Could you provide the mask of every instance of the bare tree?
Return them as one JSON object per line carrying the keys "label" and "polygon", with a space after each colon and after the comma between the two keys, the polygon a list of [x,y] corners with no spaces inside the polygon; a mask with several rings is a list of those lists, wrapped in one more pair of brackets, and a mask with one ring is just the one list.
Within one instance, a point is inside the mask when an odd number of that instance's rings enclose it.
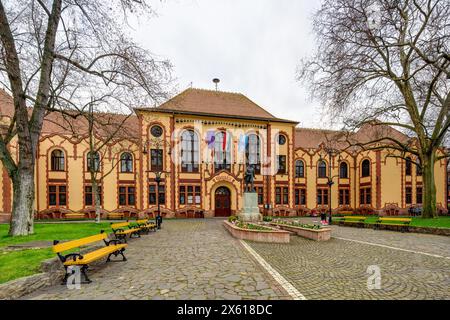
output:
{"label": "bare tree", "polygon": [[[157,60],[146,50],[137,45],[124,33],[127,28],[127,17],[130,13],[142,15],[153,11],[144,0],[117,0],[113,1],[89,0],[16,0],[14,1],[0,1],[0,83],[12,93],[14,104],[14,114],[8,129],[2,131],[0,138],[0,158],[13,184],[13,205],[9,235],[26,235],[33,232],[34,172],[37,146],[44,119],[48,112],[60,112],[70,116],[75,116],[72,111],[76,105],[84,105],[90,98],[93,89],[98,96],[104,96],[107,91],[118,105],[135,106],[149,104],[165,96],[165,86],[170,80],[170,63]],[[9,146],[14,138],[18,141],[18,155],[17,159],[11,154]]]}
{"label": "bare tree", "polygon": [[[128,121],[133,114],[124,115],[107,113],[107,114],[95,112],[94,103],[90,103],[88,112],[82,114],[87,122],[87,137],[89,148],[88,155],[88,170],[90,175],[95,206],[96,222],[99,223],[101,219],[101,194],[99,188],[103,183],[104,179],[112,173],[120,163],[120,159],[116,159],[114,150],[110,150],[116,146],[116,142],[125,139],[138,144],[138,137],[134,136],[130,133],[131,128],[127,127]],[[107,169],[103,167],[106,158],[109,152],[114,155],[111,158],[111,166]]]}
{"label": "bare tree", "polygon": [[434,163],[448,155],[440,149],[450,125],[450,93],[449,89],[450,67],[450,7],[446,0],[324,0],[321,7],[314,15],[314,30],[318,42],[316,50],[311,58],[303,60],[298,72],[298,78],[308,84],[314,97],[318,97],[335,118],[339,118],[347,129],[354,129],[369,123],[378,127],[392,126],[413,138],[400,140],[389,130],[373,139],[359,145],[364,148],[391,149],[403,158],[411,154],[418,166],[422,167],[424,188],[423,217],[436,217],[436,192],[434,172]]}

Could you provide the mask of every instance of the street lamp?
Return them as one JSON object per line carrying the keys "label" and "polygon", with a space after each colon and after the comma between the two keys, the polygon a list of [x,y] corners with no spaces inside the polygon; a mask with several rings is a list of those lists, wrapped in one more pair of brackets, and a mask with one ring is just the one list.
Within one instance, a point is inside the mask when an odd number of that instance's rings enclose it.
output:
{"label": "street lamp", "polygon": [[[161,166],[158,166],[158,170],[149,170],[146,172],[153,172],[155,175],[155,181],[157,185],[156,190],[157,215],[155,219],[157,229],[161,229],[162,219],[160,212],[160,185],[162,181],[162,175],[166,172],[162,171],[163,165],[162,163]],[[171,149],[170,143],[166,141],[159,138],[151,138],[144,143],[143,148],[143,154],[148,154],[148,150],[147,145],[152,146],[154,150],[158,150],[158,155],[160,149],[161,151],[161,146],[168,145],[169,147],[168,155],[171,156]],[[164,156],[162,160],[164,162]]]}
{"label": "street lamp", "polygon": [[330,226],[332,222],[332,208],[331,204],[332,196],[332,185],[334,184],[333,179],[339,176],[340,175],[337,175],[331,176],[332,168],[331,161],[332,163],[332,158],[336,157],[336,156],[340,155],[340,150],[337,149],[332,147],[322,145],[318,147],[322,147],[321,152],[319,152],[319,162],[323,161],[324,159],[323,154],[324,156],[328,155],[328,173],[326,179],[327,177],[328,193],[328,204],[329,218],[328,222]]}

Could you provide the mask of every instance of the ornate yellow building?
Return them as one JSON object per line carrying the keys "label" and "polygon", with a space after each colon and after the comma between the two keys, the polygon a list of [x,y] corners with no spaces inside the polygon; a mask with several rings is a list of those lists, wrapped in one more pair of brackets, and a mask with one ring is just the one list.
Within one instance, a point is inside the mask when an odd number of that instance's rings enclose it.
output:
{"label": "ornate yellow building", "polygon": [[[111,212],[123,212],[127,215],[154,216],[159,202],[163,217],[201,217],[228,216],[242,209],[243,177],[247,165],[252,164],[256,169],[255,187],[262,213],[273,215],[299,215],[314,214],[327,209],[330,203],[334,213],[358,210],[364,213],[379,213],[398,214],[405,213],[408,207],[421,204],[423,190],[420,172],[413,163],[399,158],[387,150],[369,151],[358,147],[346,148],[345,140],[363,143],[376,137],[378,126],[366,125],[354,134],[325,130],[298,128],[296,122],[277,118],[241,94],[197,89],[188,89],[158,107],[135,109],[135,115],[125,120],[125,134],[119,135],[107,143],[101,155],[94,155],[101,193],[101,203],[105,217]],[[92,217],[94,213],[91,175],[88,169],[88,139],[85,131],[74,132],[62,124],[67,120],[58,114],[49,114],[46,119],[38,149],[36,177],[36,195],[35,206],[37,218],[59,218],[70,212],[80,212]],[[0,163],[2,193],[0,197],[0,219],[9,220],[11,210],[12,186],[7,174]],[[437,196],[438,202],[446,204],[446,161],[442,160],[435,165]],[[6,125],[13,113],[12,98],[2,90],[0,94],[0,125]],[[405,135],[389,127],[382,128],[399,139],[409,139]],[[72,127],[83,128],[87,125],[79,120],[73,120]],[[330,145],[339,151],[330,157],[325,151]],[[155,176],[161,173],[161,182],[158,190]],[[329,193],[328,177],[333,177],[333,184]],[[13,140],[10,147],[13,155],[17,147]],[[102,132],[97,132],[98,140],[103,139]],[[120,120],[123,116],[109,115]]]}

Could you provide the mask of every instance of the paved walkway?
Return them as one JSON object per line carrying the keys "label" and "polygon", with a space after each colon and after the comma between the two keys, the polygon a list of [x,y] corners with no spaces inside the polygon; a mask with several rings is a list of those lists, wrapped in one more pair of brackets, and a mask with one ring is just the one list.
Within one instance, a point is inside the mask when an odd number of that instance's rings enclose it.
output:
{"label": "paved walkway", "polygon": [[163,229],[131,241],[126,251],[127,262],[122,262],[103,264],[89,275],[94,282],[77,290],[68,290],[66,286],[59,285],[50,287],[23,298],[28,299],[182,299],[290,299],[287,293],[266,273],[237,240],[231,237],[221,224],[221,220],[168,220],[163,223]]}
{"label": "paved walkway", "polygon": [[[302,294],[308,299],[450,299],[450,258],[450,237],[408,233],[401,233],[389,231],[378,231],[348,227],[332,226],[333,237],[330,241],[321,243],[307,240],[297,237],[291,237],[291,243],[287,245],[252,243],[248,242],[254,250],[282,275]],[[379,267],[381,278],[380,289],[370,291],[367,286],[369,274],[367,270],[370,265]],[[305,222],[311,222],[315,219],[306,219]]]}
{"label": "paved walkway", "polygon": [[[450,258],[450,237],[355,228],[332,226],[333,238],[327,242],[316,242],[293,236],[290,244],[269,244],[245,242],[252,254],[237,240],[231,237],[223,227],[220,220],[177,220],[165,221],[162,230],[132,241],[127,250],[128,261],[100,265],[91,275],[92,284],[82,286],[81,290],[69,290],[63,285],[54,286],[25,297],[27,299],[289,299],[290,297],[261,266],[256,259],[266,266],[290,292],[307,299],[450,299]],[[381,277],[380,289],[369,290],[367,285],[370,274],[366,272],[370,265],[379,268]],[[318,218],[303,220],[310,223]]]}

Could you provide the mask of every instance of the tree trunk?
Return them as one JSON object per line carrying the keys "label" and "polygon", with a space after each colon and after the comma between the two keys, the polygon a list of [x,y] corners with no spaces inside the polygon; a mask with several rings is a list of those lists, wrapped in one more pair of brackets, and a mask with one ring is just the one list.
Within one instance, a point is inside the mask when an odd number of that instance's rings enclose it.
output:
{"label": "tree trunk", "polygon": [[100,203],[101,203],[100,195],[98,191],[98,184],[94,176],[96,175],[92,174],[91,173],[92,191],[94,195],[96,222],[96,223],[100,223],[101,219],[101,207]]}
{"label": "tree trunk", "polygon": [[12,179],[13,187],[13,198],[12,215],[9,232],[9,236],[22,236],[32,234],[34,231],[33,217],[34,211],[34,193],[35,189],[34,182],[34,165],[30,168],[24,169],[19,169]]}
{"label": "tree trunk", "polygon": [[436,201],[436,195],[435,174],[434,170],[435,158],[435,153],[434,151],[429,154],[423,154],[422,164],[423,186],[423,205],[422,218],[437,218]]}

